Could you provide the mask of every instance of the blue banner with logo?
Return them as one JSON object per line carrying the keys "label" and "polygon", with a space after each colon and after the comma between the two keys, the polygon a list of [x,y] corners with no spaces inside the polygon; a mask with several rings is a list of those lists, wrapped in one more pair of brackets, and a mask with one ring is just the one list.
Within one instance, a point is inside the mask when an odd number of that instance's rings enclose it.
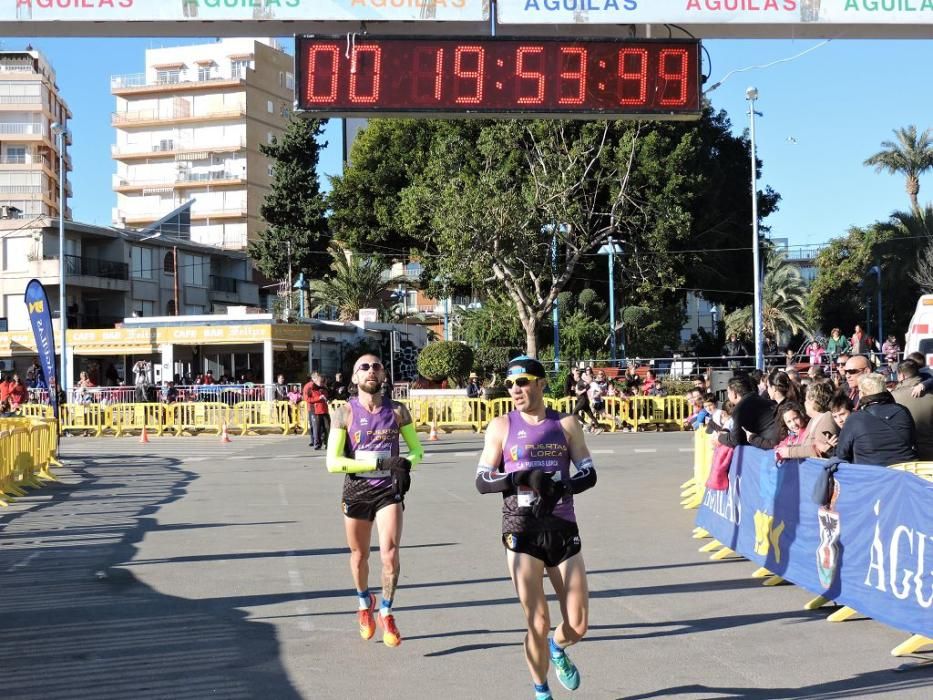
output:
{"label": "blue banner with logo", "polygon": [[50,307],[47,294],[41,282],[34,278],[28,283],[24,298],[34,335],[40,363],[49,388],[50,401],[55,417],[58,418],[58,402],[56,360],[56,354],[53,327]]}
{"label": "blue banner with logo", "polygon": [[836,486],[830,506],[819,506],[812,496],[824,472],[822,460],[787,460],[777,465],[772,452],[744,446],[735,450],[727,491],[706,491],[695,523],[729,548],[799,586],[905,632],[933,637],[933,483],[910,473],[874,466],[842,464],[835,476]]}

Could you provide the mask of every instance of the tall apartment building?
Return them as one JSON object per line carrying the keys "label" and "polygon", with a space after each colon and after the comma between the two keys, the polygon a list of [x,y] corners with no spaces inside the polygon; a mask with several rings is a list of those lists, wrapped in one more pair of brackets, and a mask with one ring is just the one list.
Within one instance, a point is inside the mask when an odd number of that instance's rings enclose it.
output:
{"label": "tall apartment building", "polygon": [[0,51],[0,208],[5,207],[0,216],[32,218],[43,216],[56,217],[60,214],[58,132],[51,127],[58,122],[66,131],[63,140],[64,153],[66,218],[72,216],[66,202],[72,191],[66,177],[71,165],[67,152],[71,139],[67,127],[71,114],[59,93],[52,68],[40,52],[30,49],[21,51]]}
{"label": "tall apartment building", "polygon": [[241,250],[262,230],[258,210],[271,185],[271,164],[258,148],[283,132],[294,101],[293,59],[269,39],[233,38],[207,44],[146,50],[146,73],[111,77],[111,89],[117,104],[111,120],[116,130],[116,142],[111,151],[116,164],[113,187],[118,197],[112,218],[115,226],[141,228],[156,221],[187,201],[194,200],[191,210],[191,238],[194,242]]}

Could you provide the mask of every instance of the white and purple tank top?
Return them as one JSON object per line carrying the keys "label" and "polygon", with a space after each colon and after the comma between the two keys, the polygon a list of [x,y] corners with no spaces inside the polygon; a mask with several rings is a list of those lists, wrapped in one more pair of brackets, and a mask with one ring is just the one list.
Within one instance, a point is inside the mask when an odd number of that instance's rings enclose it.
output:
{"label": "white and purple tank top", "polygon": [[[399,455],[399,438],[400,432],[391,401],[384,400],[380,408],[376,413],[372,413],[361,406],[357,398],[351,397],[348,402],[351,409],[351,419],[348,428],[348,456],[355,459],[366,459],[385,458]],[[369,476],[364,472],[357,476],[369,479],[372,486],[391,486],[391,478],[377,475]]]}
{"label": "white and purple tank top", "polygon": [[[538,469],[558,473],[561,481],[569,482],[571,478],[569,448],[560,420],[561,413],[547,408],[545,420],[538,424],[528,424],[517,410],[508,413],[509,429],[504,448],[504,470],[509,473],[525,469]],[[525,487],[518,487],[518,493],[506,497],[503,507],[503,527],[506,532],[533,529],[551,529],[551,524],[538,522],[533,524],[534,519],[528,511],[535,497],[534,491]],[[572,495],[568,494],[555,506],[552,516],[564,521],[576,522]]]}

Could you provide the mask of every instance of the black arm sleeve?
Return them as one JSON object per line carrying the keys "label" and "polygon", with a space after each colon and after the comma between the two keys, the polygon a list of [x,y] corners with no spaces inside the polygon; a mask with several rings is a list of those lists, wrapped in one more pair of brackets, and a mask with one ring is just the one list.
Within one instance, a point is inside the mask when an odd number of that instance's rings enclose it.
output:
{"label": "black arm sleeve", "polygon": [[480,465],[477,469],[475,483],[478,492],[482,494],[495,493],[510,493],[513,489],[511,474],[499,471],[497,468]]}
{"label": "black arm sleeve", "polygon": [[595,486],[597,481],[597,473],[591,459],[585,459],[577,468],[576,472],[571,478],[569,482],[569,489],[572,494],[578,494]]}

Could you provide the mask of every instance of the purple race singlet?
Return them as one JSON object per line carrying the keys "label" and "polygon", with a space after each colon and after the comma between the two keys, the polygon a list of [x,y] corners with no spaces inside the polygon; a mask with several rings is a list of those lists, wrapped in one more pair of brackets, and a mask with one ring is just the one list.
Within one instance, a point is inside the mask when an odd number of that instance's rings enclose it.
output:
{"label": "purple race singlet", "polygon": [[[399,455],[399,429],[391,401],[384,400],[378,412],[372,413],[361,406],[357,398],[351,397],[348,402],[351,409],[351,420],[347,429],[348,437],[348,456],[352,458],[383,458]],[[391,478],[370,478],[370,483],[374,486],[391,486]],[[365,471],[357,476],[367,478]]]}
{"label": "purple race singlet", "polygon": [[[551,472],[559,472],[560,480],[567,482],[571,479],[570,469],[569,447],[560,420],[560,413],[551,409],[546,409],[546,417],[540,424],[532,425],[525,421],[518,410],[508,413],[509,429],[504,448],[504,468],[507,473],[526,469],[540,469]],[[534,491],[526,487],[518,487],[518,493],[505,497],[503,507],[503,532],[522,532],[553,529],[561,526],[561,521],[576,523],[572,496],[570,493],[557,503],[551,517],[536,519],[529,512],[535,497]]]}

